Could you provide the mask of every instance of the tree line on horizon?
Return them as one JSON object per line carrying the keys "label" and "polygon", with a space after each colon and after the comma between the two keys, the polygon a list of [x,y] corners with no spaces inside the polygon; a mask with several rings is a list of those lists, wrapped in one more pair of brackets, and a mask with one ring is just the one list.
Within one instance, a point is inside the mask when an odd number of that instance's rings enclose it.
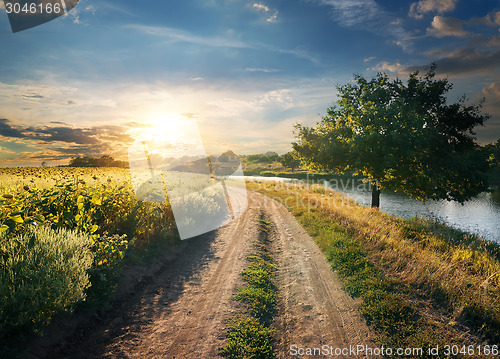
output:
{"label": "tree line on horizon", "polygon": [[129,166],[128,161],[115,160],[114,158],[108,155],[104,155],[100,157],[91,157],[87,156],[79,157],[72,158],[69,163],[69,167],[109,167],[128,168]]}

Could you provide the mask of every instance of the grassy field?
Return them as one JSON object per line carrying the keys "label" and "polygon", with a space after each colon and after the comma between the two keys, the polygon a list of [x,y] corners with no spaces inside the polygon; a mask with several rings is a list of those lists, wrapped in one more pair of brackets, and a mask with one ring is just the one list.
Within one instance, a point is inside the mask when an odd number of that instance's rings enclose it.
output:
{"label": "grassy field", "polygon": [[362,298],[360,310],[371,327],[376,331],[379,344],[394,347],[426,347],[437,345],[456,345],[462,349],[471,345],[491,345],[500,343],[500,246],[431,221],[418,218],[407,220],[385,214],[374,209],[362,207],[338,193],[317,185],[310,187],[304,184],[291,185],[282,183],[261,182],[249,183],[249,187],[278,200],[292,212],[313,237],[343,281],[344,287],[351,295]]}
{"label": "grassy field", "polygon": [[0,168],[0,339],[15,337],[38,330],[49,322],[58,312],[71,310],[76,306],[99,306],[105,304],[114,288],[114,281],[124,261],[144,257],[158,243],[175,243],[178,239],[171,210],[167,203],[149,203],[138,201],[131,184],[129,171],[124,169],[86,168]]}

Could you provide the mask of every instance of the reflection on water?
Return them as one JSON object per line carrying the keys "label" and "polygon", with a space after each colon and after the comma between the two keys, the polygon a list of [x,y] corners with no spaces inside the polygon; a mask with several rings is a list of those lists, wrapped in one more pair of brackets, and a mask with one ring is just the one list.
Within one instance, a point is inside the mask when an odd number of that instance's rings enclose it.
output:
{"label": "reflection on water", "polygon": [[[472,233],[477,234],[486,239],[500,243],[500,191],[492,193],[483,193],[462,205],[458,202],[442,200],[440,201],[428,201],[424,203],[404,196],[393,193],[381,193],[381,198],[380,209],[384,212],[406,218],[410,218],[414,216],[420,216],[437,220],[453,227]],[[344,193],[362,205],[367,206],[371,206],[371,192],[358,186],[355,187],[347,186],[340,188],[333,186],[326,182],[327,186]]]}

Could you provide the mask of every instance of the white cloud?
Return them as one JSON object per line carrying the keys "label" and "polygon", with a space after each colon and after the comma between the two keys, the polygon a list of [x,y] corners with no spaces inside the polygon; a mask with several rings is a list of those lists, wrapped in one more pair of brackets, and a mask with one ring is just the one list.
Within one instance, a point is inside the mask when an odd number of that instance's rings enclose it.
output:
{"label": "white cloud", "polygon": [[313,2],[331,7],[333,11],[332,19],[344,27],[354,27],[358,29],[363,29],[379,35],[392,38],[394,44],[407,48],[409,45],[408,41],[409,35],[402,25],[402,21],[395,15],[385,10],[373,0],[312,0]]}
{"label": "white cloud", "polygon": [[[176,85],[170,81],[158,81],[154,83],[131,83],[127,80],[97,83],[93,81],[72,81],[65,77],[53,76],[39,82],[21,81],[16,84],[0,83],[0,96],[2,104],[2,118],[23,126],[50,126],[55,121],[61,121],[73,128],[91,128],[107,125],[120,126],[124,133],[132,136],[140,130],[140,125],[155,117],[172,114],[195,114],[209,153],[222,153],[229,142],[244,153],[255,153],[263,150],[288,151],[293,137],[293,124],[298,121],[310,125],[320,119],[314,116],[325,111],[335,94],[334,86],[337,80],[327,79],[302,79],[274,84],[249,76],[244,85],[236,79],[232,85],[226,81],[206,83],[179,80]],[[122,158],[117,147],[115,158]],[[74,104],[68,107],[68,101]],[[71,83],[71,87],[64,84]]]}
{"label": "white cloud", "polygon": [[270,91],[262,96],[259,102],[264,104],[269,103],[291,104],[293,103],[293,99],[290,95],[291,91],[288,89],[279,89],[281,90],[276,90]]}
{"label": "white cloud", "polygon": [[439,16],[435,16],[431,24],[431,28],[427,28],[427,35],[440,38],[449,36],[456,37],[465,37],[470,34],[463,29],[463,21],[453,18],[448,18]]}
{"label": "white cloud", "polygon": [[199,36],[185,31],[167,27],[155,26],[150,26],[135,24],[130,24],[125,26],[126,29],[131,29],[153,36],[163,38],[168,42],[184,42],[209,47],[245,48],[254,49],[262,49],[279,53],[289,54],[299,58],[306,59],[314,63],[319,63],[316,57],[308,52],[300,49],[285,49],[263,43],[259,43],[255,42],[251,43],[247,43],[222,37]]}
{"label": "white cloud", "polygon": [[101,106],[106,107],[116,108],[117,104],[116,101],[115,101],[111,99],[105,99],[107,100],[103,100],[100,104]]}
{"label": "white cloud", "polygon": [[269,7],[262,4],[255,3],[254,2],[253,7],[257,9],[265,12],[269,12],[270,11]]}
{"label": "white cloud", "polygon": [[390,64],[389,62],[381,62],[376,66],[371,69],[373,70],[383,72],[388,71],[393,73],[402,74],[409,73],[406,66],[400,64],[399,62],[394,64]]}
{"label": "white cloud", "polygon": [[375,60],[376,57],[373,56],[371,57],[366,58],[363,60],[365,63],[370,62],[374,60]]}
{"label": "white cloud", "polygon": [[93,15],[95,15],[96,12],[96,8],[92,5],[90,5],[86,7],[85,10],[86,11],[92,14]]}
{"label": "white cloud", "polygon": [[246,68],[245,71],[250,72],[256,72],[273,73],[278,72],[280,71],[275,69],[257,68]]}
{"label": "white cloud", "polygon": [[257,3],[253,3],[253,8],[262,13],[267,17],[266,21],[272,23],[277,22],[278,11],[277,10],[273,10],[267,6],[263,4]]}
{"label": "white cloud", "polygon": [[487,87],[482,89],[482,95],[486,98],[486,102],[485,104],[487,108],[491,109],[495,109],[495,112],[500,112],[500,82],[493,82]]}
{"label": "white cloud", "polygon": [[199,36],[185,31],[167,27],[130,24],[125,27],[131,29],[150,35],[161,37],[172,42],[185,42],[203,46],[214,47],[243,48],[250,48],[251,46],[243,42],[231,40],[227,38],[219,37]]}
{"label": "white cloud", "polygon": [[500,82],[493,82],[488,87],[484,87],[481,93],[478,97],[484,97],[486,101],[485,100],[484,107],[484,112],[488,113],[493,115],[489,120],[485,122],[485,127],[480,128],[476,131],[478,136],[483,143],[490,143],[498,140],[500,131]]}
{"label": "white cloud", "polygon": [[423,18],[423,15],[432,12],[436,12],[440,14],[454,10],[458,0],[421,0],[411,4],[409,12],[409,16],[415,18],[419,19]]}

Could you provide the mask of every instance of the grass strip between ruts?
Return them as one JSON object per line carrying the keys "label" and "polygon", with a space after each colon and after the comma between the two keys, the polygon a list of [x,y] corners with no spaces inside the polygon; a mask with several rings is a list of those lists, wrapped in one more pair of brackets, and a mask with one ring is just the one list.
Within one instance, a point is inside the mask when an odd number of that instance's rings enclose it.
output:
{"label": "grass strip between ruts", "polygon": [[248,285],[238,291],[233,299],[246,303],[248,314],[237,314],[227,320],[227,345],[220,350],[220,354],[227,358],[250,359],[260,359],[273,358],[277,355],[273,351],[273,330],[269,328],[276,307],[275,286],[273,278],[274,266],[271,254],[269,250],[269,230],[271,225],[261,213],[259,239],[255,245],[256,251],[247,257],[247,261],[251,263],[241,274]]}

